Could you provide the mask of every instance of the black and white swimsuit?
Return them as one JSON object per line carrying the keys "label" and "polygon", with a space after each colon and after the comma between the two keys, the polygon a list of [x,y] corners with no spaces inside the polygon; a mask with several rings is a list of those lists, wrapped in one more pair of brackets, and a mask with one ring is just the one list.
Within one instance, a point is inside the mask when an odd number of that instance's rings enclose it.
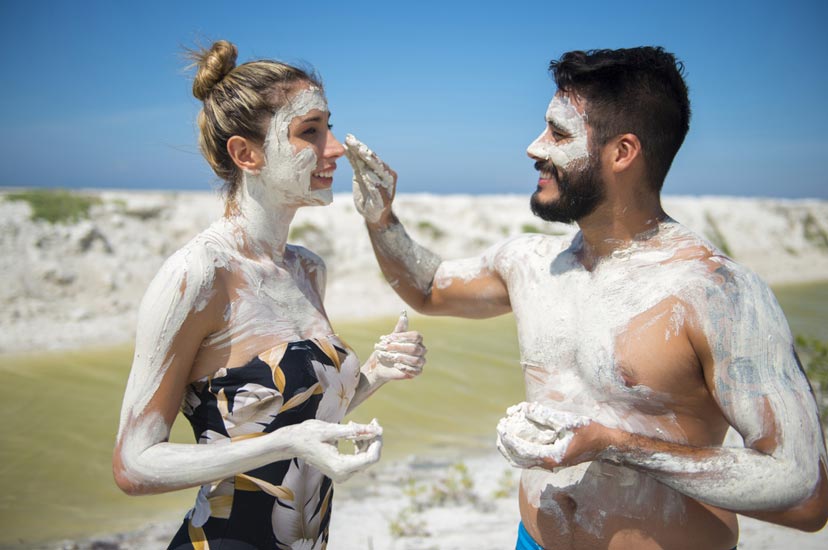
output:
{"label": "black and white swimsuit", "polygon": [[[191,424],[199,444],[224,444],[255,437],[313,418],[336,423],[341,421],[354,394],[358,382],[360,366],[356,355],[335,335],[283,344],[261,353],[241,367],[221,369],[214,374],[188,385],[181,410]],[[167,549],[177,550],[190,548],[215,550],[284,549],[323,550],[327,543],[333,491],[331,480],[301,459],[295,458],[276,462],[201,487],[193,509],[189,513]]]}

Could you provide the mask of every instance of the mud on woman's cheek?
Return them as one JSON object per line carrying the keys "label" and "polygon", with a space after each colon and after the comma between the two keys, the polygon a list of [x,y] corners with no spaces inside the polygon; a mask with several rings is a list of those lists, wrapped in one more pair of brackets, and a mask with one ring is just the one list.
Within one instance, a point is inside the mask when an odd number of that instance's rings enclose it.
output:
{"label": "mud on woman's cheek", "polygon": [[258,175],[245,174],[248,179],[259,179],[275,197],[284,204],[308,205],[315,204],[322,205],[332,203],[332,193],[330,189],[311,190],[311,175],[317,165],[317,156],[310,146],[298,150],[289,140],[289,127],[295,118],[307,115],[312,110],[327,112],[328,108],[326,100],[321,90],[314,85],[299,92],[273,116],[264,142],[266,165]]}

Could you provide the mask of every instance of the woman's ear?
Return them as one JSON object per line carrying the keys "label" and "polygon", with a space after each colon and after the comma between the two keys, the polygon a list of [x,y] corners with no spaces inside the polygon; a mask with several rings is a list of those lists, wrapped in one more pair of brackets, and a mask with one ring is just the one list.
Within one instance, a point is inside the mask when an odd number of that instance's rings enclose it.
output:
{"label": "woman's ear", "polygon": [[639,163],[643,160],[641,144],[639,138],[634,134],[628,133],[617,136],[613,141],[614,144],[611,155],[612,170],[616,173],[625,171],[632,167],[634,163]]}
{"label": "woman's ear", "polygon": [[265,166],[265,158],[263,148],[249,139],[239,136],[231,136],[227,142],[227,151],[233,161],[238,168],[244,172],[258,173]]}

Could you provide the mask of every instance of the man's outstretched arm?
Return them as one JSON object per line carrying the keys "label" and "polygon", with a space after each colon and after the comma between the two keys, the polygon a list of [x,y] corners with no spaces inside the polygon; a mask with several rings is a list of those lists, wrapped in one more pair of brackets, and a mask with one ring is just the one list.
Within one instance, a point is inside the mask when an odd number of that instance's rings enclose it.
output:
{"label": "man's outstretched arm", "polygon": [[410,237],[392,209],[397,177],[371,150],[349,134],[346,138],[347,156],[354,170],[354,200],[357,210],[365,219],[376,257],[386,279],[404,301],[420,313],[476,318],[492,317],[511,311],[507,288],[494,266],[494,252],[479,257],[456,261],[443,261],[440,257],[417,243]]}

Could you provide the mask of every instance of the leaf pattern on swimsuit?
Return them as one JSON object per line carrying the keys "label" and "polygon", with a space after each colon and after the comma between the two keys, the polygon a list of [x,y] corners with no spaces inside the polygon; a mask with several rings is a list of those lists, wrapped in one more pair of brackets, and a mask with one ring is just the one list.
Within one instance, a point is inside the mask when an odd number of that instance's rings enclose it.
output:
{"label": "leaf pattern on swimsuit", "polygon": [[[296,424],[314,418],[330,422],[341,422],[358,384],[360,366],[355,354],[337,336],[285,343],[263,352],[241,367],[219,369],[214,375],[190,383],[180,409],[191,425],[198,443],[223,445],[272,432],[284,426]],[[236,548],[292,550],[297,548],[324,549],[327,544],[333,490],[331,480],[299,458],[274,463],[201,487],[196,501],[168,548]]]}

